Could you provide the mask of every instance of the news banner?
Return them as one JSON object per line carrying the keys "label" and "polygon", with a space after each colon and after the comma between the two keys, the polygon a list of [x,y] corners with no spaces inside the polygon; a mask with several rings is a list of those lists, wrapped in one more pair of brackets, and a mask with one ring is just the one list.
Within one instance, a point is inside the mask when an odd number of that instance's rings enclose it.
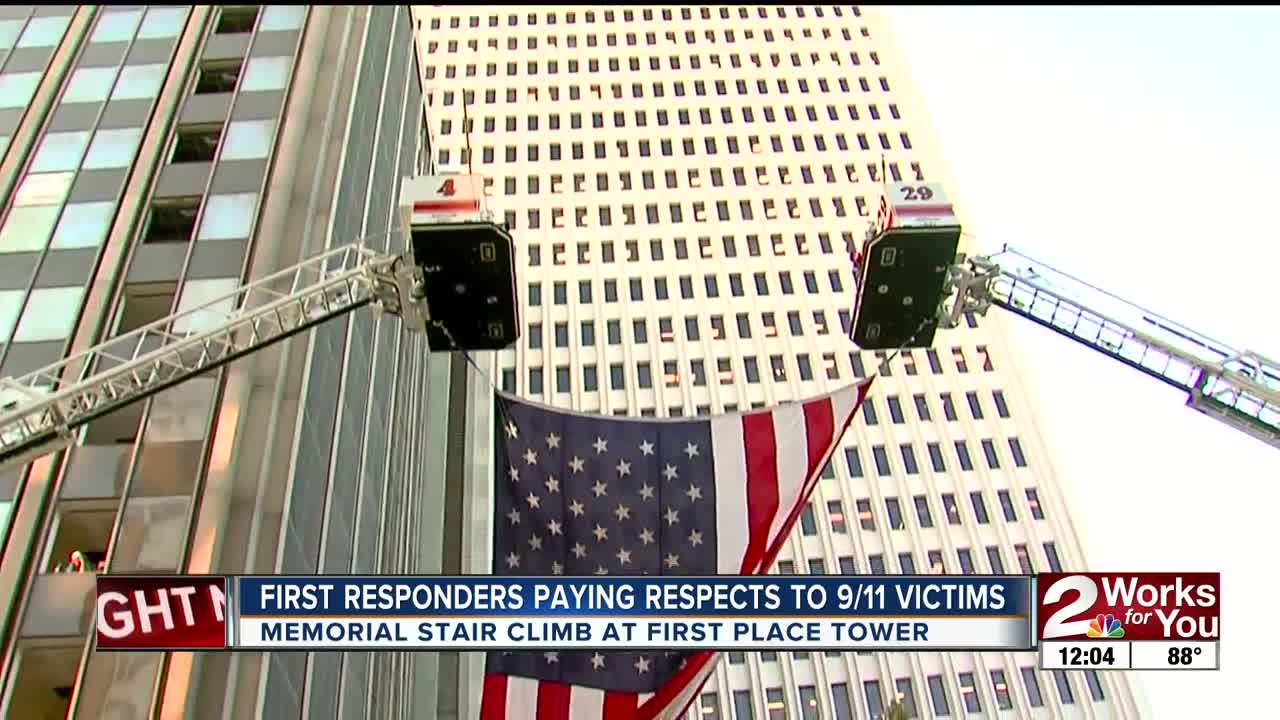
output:
{"label": "news banner", "polygon": [[1219,665],[1219,577],[1217,573],[1078,573],[1029,576],[714,576],[710,577],[282,576],[100,576],[97,582],[97,650],[242,650],[247,651],[592,649],[597,650],[774,650],[781,644],[796,650],[1039,650],[1042,669],[1217,669]]}

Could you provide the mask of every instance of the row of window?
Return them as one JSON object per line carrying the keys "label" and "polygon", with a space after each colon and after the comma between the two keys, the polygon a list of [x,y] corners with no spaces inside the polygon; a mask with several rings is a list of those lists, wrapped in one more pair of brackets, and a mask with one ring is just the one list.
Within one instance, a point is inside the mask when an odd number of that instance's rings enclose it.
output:
{"label": "row of window", "polygon": [[[760,382],[760,364],[754,355],[740,357],[743,376],[749,384]],[[733,385],[735,372],[731,358],[719,358],[715,361],[719,385]],[[697,358],[689,360],[689,376],[693,385],[701,387],[707,384],[706,361]],[[681,374],[677,360],[663,360],[663,384],[671,388],[680,384]],[[787,381],[787,364],[783,355],[770,355],[769,368],[774,382]],[[626,389],[624,364],[614,363],[609,366],[610,390]],[[651,364],[646,361],[637,363],[635,376],[639,387],[645,389],[653,387]],[[822,353],[822,364],[828,379],[840,379],[837,352]],[[535,394],[543,393],[543,367],[529,367],[529,382],[525,391]],[[583,391],[592,392],[599,390],[595,364],[582,366]],[[799,371],[799,379],[807,381],[814,379],[809,353],[796,354],[796,367]],[[569,365],[558,365],[556,369],[556,392],[571,393]],[[608,320],[606,326],[609,345],[622,345],[620,320]],[[915,412],[922,421],[931,421],[932,413],[924,395],[915,395]],[[859,353],[854,351],[849,354],[851,372],[855,379],[868,376]],[[659,338],[662,343],[675,341],[670,317],[659,318]],[[902,425],[905,419],[899,399],[892,395],[888,403],[891,421]],[[941,393],[940,400],[945,418],[953,422],[958,420],[950,393]],[[595,325],[589,321],[582,323],[582,347],[595,346]],[[975,419],[983,419],[984,413],[976,392],[966,394],[971,415]],[[725,339],[723,320],[718,316],[710,316],[711,340]],[[556,323],[555,342],[557,347],[568,348],[567,323]],[[686,338],[692,343],[700,340],[696,317],[686,318]],[[864,421],[869,425],[879,424],[874,402],[863,404]],[[514,367],[503,370],[503,384],[506,391],[513,393]],[[530,348],[542,349],[541,326],[531,329]],[[648,341],[646,326],[643,321],[634,321],[633,331],[646,345]],[[885,376],[892,376],[883,352],[877,352],[878,370]],[[996,408],[1001,417],[1009,417],[1007,404],[1001,394],[996,397]],[[765,337],[776,337],[776,325],[765,325]],[[739,327],[740,336],[750,337],[749,324]],[[967,362],[957,364],[957,372],[967,373]],[[772,313],[764,313],[766,323],[772,321]],[[988,363],[983,366],[989,371],[994,367]],[[936,359],[936,352],[929,356]]]}
{"label": "row of window", "polygon": [[[787,257],[789,246],[794,245],[794,254],[804,257],[812,252],[806,233],[795,233],[789,242],[780,232],[766,236],[763,243],[759,235],[749,234],[742,238],[748,257],[763,257],[763,247],[771,250],[772,257]],[[625,262],[662,262],[668,259],[667,240],[653,237],[643,246],[639,240],[632,239],[621,241]],[[698,259],[716,259],[716,248],[720,249],[722,258],[731,259],[739,257],[738,238],[732,235],[722,235],[718,244],[709,235],[694,239]],[[686,260],[692,257],[689,239],[675,236],[670,242],[672,260]],[[551,243],[550,264],[560,267],[569,264],[565,243]],[[576,263],[587,264],[594,262],[592,255],[594,243],[589,241],[576,242]],[[613,240],[602,240],[599,246],[600,262],[610,264],[618,261]],[[542,263],[542,244],[526,242],[529,267],[540,267]],[[831,235],[821,231],[816,236],[820,252],[828,256],[834,252]],[[853,233],[846,231],[841,233],[844,253],[850,253],[853,243]],[[648,253],[642,258],[642,247],[647,247]],[[640,280],[630,279],[634,283]]]}
{"label": "row of window", "polygon": [[[603,101],[607,95],[616,100],[624,99],[623,83],[616,82],[607,84],[588,84],[586,97],[590,100]],[[675,97],[687,97],[688,93],[685,81],[677,80],[672,82],[654,81],[650,84],[652,98],[662,98],[668,95],[666,87],[670,86],[670,94]],[[710,80],[715,96],[751,96],[749,81],[742,79],[733,81],[735,93],[730,92],[727,80]],[[525,88],[524,102],[538,102],[544,97],[551,102],[563,102],[559,85],[548,86],[544,95],[539,86],[530,85]],[[700,79],[692,81],[693,96],[709,97],[708,82]],[[458,94],[453,89],[440,92],[440,104],[446,107],[454,105],[458,100]],[[468,107],[476,106],[476,90],[464,89],[461,93],[461,105]],[[492,105],[498,102],[498,89],[490,87],[484,90],[483,105]],[[567,85],[567,101],[577,101],[583,98],[582,88],[577,85]],[[641,99],[646,97],[644,83],[632,82],[631,87],[631,98]],[[769,96],[769,82],[761,79],[754,82],[755,94]],[[517,88],[507,87],[504,92],[507,104],[518,102],[520,94]],[[844,113],[856,121],[861,117],[855,104],[847,102]],[[776,86],[779,94],[790,94],[790,86],[787,79],[777,79]],[[806,95],[810,92],[809,80],[801,78],[795,80],[799,92]],[[869,104],[875,111],[868,110],[872,120],[881,119],[877,105]],[[427,106],[435,105],[435,92],[427,92]],[[819,79],[819,88],[828,87],[826,79]],[[881,87],[887,91],[888,85],[886,81]],[[840,85],[848,84],[841,80]]]}
{"label": "row of window", "polygon": [[[616,185],[611,183],[612,173],[595,172],[594,192],[656,190],[660,176],[666,189],[700,189],[705,187],[701,168],[690,168],[683,171],[668,169],[664,171],[644,170],[638,172],[638,186],[630,170],[617,171]],[[735,186],[773,187],[771,168],[762,165],[749,169],[741,166],[728,168],[712,167],[706,173],[711,187],[725,187],[727,173]],[[592,192],[587,173],[560,174],[553,173],[546,176],[548,193],[553,195]],[[522,188],[518,188],[517,178],[507,175],[503,180],[503,196],[541,194],[544,175],[527,175]],[[790,166],[776,165],[777,186],[792,186],[796,180]],[[620,206],[623,224],[635,224],[638,206],[625,204]],[[596,214],[600,224],[613,224],[613,207],[597,206]],[[799,165],[799,181],[807,185],[815,184],[815,176],[810,165]],[[574,221],[585,228],[590,221],[590,207],[577,207]],[[852,183],[860,182],[856,164],[846,163],[843,168],[845,179]],[[563,227],[566,221],[564,208],[552,208],[550,212],[552,225]],[[651,223],[659,222],[659,204],[644,205],[646,220]],[[825,183],[837,183],[837,170],[831,165],[821,165]],[[730,201],[715,201],[716,212],[724,221],[729,219]],[[751,201],[738,201],[739,214],[748,219],[754,218]],[[692,206],[695,218],[707,216],[707,202],[694,202]],[[867,175],[877,182],[880,178],[880,167],[875,163],[867,163]],[[676,203],[669,205],[668,215],[684,219],[683,205]],[[888,163],[888,173],[896,181],[901,180],[902,174],[896,162]],[[866,200],[859,196],[854,200],[860,216],[868,216]],[[541,226],[541,209],[530,210],[529,225]],[[820,198],[809,198],[810,214],[822,213]],[[924,176],[919,163],[911,162],[911,171],[917,181],[924,181]],[[831,201],[836,213],[845,212],[843,199],[835,196]],[[785,201],[789,212],[799,211],[799,200],[792,198]],[[763,213],[776,212],[776,206],[762,202]],[[486,195],[495,184],[494,179],[485,177]],[[451,150],[441,149],[439,157],[447,163]],[[681,175],[685,176],[685,184],[681,184]]]}
{"label": "row of window", "polygon": [[[655,125],[666,127],[675,124],[690,126],[696,116],[700,125],[734,125],[733,108],[721,107],[717,113],[709,108],[690,109],[654,110]],[[628,113],[624,111],[581,113],[567,113],[570,129],[584,129],[585,114],[590,116],[591,128],[627,128]],[[520,131],[519,117],[509,114],[504,119],[502,132],[498,130],[498,118],[494,116],[483,116],[480,121],[484,134]],[[530,114],[525,116],[524,129],[530,132],[538,132],[542,126],[542,115]],[[635,110],[631,115],[635,127],[649,127],[649,115],[647,110]],[[749,124],[756,122],[756,110],[750,106],[742,106],[739,111],[742,123]],[[804,117],[811,122],[820,122],[821,114],[816,106],[808,105],[801,108]],[[562,117],[560,113],[550,113],[545,116],[547,130],[560,130]],[[771,105],[760,108],[762,120],[769,123],[779,122],[779,116]],[[789,123],[799,121],[801,116],[794,106],[783,106],[781,116]],[[834,122],[842,119],[836,105],[826,105],[825,118]],[[445,118],[440,121],[440,135],[450,135],[453,131],[453,119]],[[474,118],[465,118],[458,129],[464,134],[475,132]],[[872,121],[882,119],[878,107],[870,103],[867,110]],[[891,117],[896,120],[901,118],[897,105],[890,103],[888,109]],[[759,140],[755,135],[749,138],[754,153],[759,151]],[[863,134],[858,134],[861,149],[871,149]],[[884,149],[889,149],[888,137],[882,134],[880,141]],[[904,145],[909,146],[909,139],[904,139]]]}
{"label": "row of window", "polygon": [[[831,716],[836,720],[853,720],[855,711],[847,682],[831,684],[832,703],[830,715],[821,711],[816,687],[811,685],[800,686],[794,714],[789,715],[785,692],[780,688],[769,688],[765,690],[767,720],[816,720]],[[930,706],[935,716],[946,717],[952,714],[950,691],[942,675],[929,675],[926,679]],[[973,672],[959,672],[956,679],[966,714],[979,714],[984,712]],[[900,702],[907,718],[921,717],[912,678],[902,677],[894,679],[893,700]],[[992,694],[999,710],[1012,710],[1014,705],[1010,681],[1004,669],[992,669],[989,674]],[[1044,707],[1045,701],[1037,670],[1029,665],[1018,669],[1029,707]],[[883,718],[887,709],[886,700],[879,680],[863,681],[863,692],[869,718]],[[733,692],[733,720],[755,720],[755,711],[749,690],[738,690]],[[1051,671],[1060,704],[1074,705],[1078,701],[1068,675],[1061,671]],[[719,720],[723,719],[718,693],[704,691],[699,702],[701,720]],[[1092,702],[1105,702],[1106,696],[1100,679],[1095,671],[1087,671],[1083,674]],[[746,663],[743,653],[730,652],[730,665]],[[760,657],[771,656],[776,660],[776,652],[762,652]],[[840,656],[829,652],[827,656]]]}
{"label": "row of window", "polygon": [[[733,204],[724,200],[709,202],[700,201],[667,203],[665,208],[656,203],[649,203],[641,207],[631,204],[618,205],[620,217],[615,219],[612,205],[597,206],[595,214],[586,206],[572,207],[528,208],[522,228],[533,230],[545,228],[558,229],[572,227],[578,228],[675,224],[686,223],[686,209],[689,223],[778,220],[784,218],[795,220],[821,219],[829,215],[838,218],[851,217],[844,198],[838,195],[827,198],[810,197],[802,206],[802,199],[786,198],[779,202],[772,198],[740,200]],[[517,211],[505,210],[504,221],[510,231],[522,226]],[[870,217],[870,207],[864,196],[854,197],[857,216]],[[442,149],[439,154],[442,161],[447,161],[449,151]],[[830,210],[823,210],[830,202]]]}
{"label": "row of window", "polygon": [[[944,574],[951,571],[941,550],[926,551],[927,564],[922,568],[917,566],[912,552],[897,553],[898,572],[905,575],[926,574]],[[1018,543],[1013,546],[1019,573],[1028,575],[1036,573],[1036,568],[1026,543]],[[1000,547],[994,545],[984,548],[991,574],[999,575],[1006,574],[1006,567]],[[956,556],[961,574],[980,574],[976,567],[973,554],[969,548],[956,548]],[[873,553],[867,555],[865,574],[878,575],[891,574],[883,554]],[[1062,567],[1055,543],[1050,541],[1042,544],[1048,568],[1055,572],[1061,572]],[[854,575],[864,571],[858,568],[853,556],[845,555],[837,558],[839,574]],[[827,575],[826,560],[815,558],[807,561],[807,574],[812,575]],[[796,574],[796,564],[789,560],[780,560],[777,564],[777,574]]]}
{"label": "row of window", "polygon": [[[911,497],[911,501],[917,526],[922,529],[935,528],[934,511],[929,498],[922,494]],[[906,529],[906,514],[898,497],[887,495],[884,499],[884,516],[890,530]],[[826,516],[832,533],[847,534],[849,522],[842,500],[833,500],[826,503]],[[960,503],[954,493],[947,492],[940,495],[936,500],[941,506],[948,525],[961,527],[963,520]],[[861,530],[872,532],[877,531],[876,516],[871,499],[863,498],[855,502],[855,518]],[[973,520],[979,525],[991,524],[991,515],[986,496],[982,491],[971,491],[968,498]],[[1005,488],[996,492],[1001,515],[1006,523],[1019,523],[1019,509],[1013,493]],[[1036,488],[1027,488],[1024,492],[1027,513],[1033,520],[1044,520],[1045,516]],[[817,514],[811,501],[803,510],[800,520],[801,532],[806,536],[816,536],[818,527]],[[960,565],[967,574],[973,572],[973,563],[966,563],[962,556]],[[836,476],[829,465],[823,475],[831,480]],[[993,562],[993,572],[1000,574],[1004,564]],[[855,457],[858,452],[856,447],[848,447],[845,454]],[[1015,436],[1009,439],[1010,446],[1020,446]],[[873,446],[883,453],[883,446]],[[1056,550],[1049,554],[1056,558]]]}
{"label": "row of window", "polygon": [[[630,9],[620,11],[604,10],[601,16],[603,23],[615,23],[620,15],[621,22],[634,22],[638,17],[645,21],[654,21],[659,18],[666,23],[677,18],[672,8],[652,9],[646,8],[637,12]],[[563,17],[557,12],[545,12],[544,25],[555,25],[561,20],[566,24],[576,24],[579,13],[569,10]],[[508,28],[520,25],[537,26],[540,15],[536,12],[529,12],[522,23],[520,14],[510,14],[505,17]],[[596,22],[597,14],[593,9],[582,13],[583,22],[590,25]],[[697,9],[701,20],[713,20],[712,8],[702,7]],[[467,17],[467,28],[477,28],[481,26],[481,18],[477,14]],[[693,20],[693,8],[679,8],[679,20]],[[451,16],[446,21],[450,29],[462,28],[462,17]],[[823,7],[814,6],[807,9],[816,18],[826,18]],[[718,9],[718,19],[727,20],[732,18],[730,8],[722,7]],[[738,19],[748,19],[752,16],[747,7],[738,7],[737,12]],[[845,17],[841,6],[830,6],[827,10],[835,17]],[[802,19],[806,17],[806,7],[792,8],[793,17]],[[758,6],[756,14],[759,19],[771,19],[767,8]],[[443,25],[441,18],[437,17],[430,20],[430,30],[440,30]],[[488,15],[488,27],[498,27],[500,15]],[[788,17],[786,8],[780,6],[776,9],[776,17],[783,19]],[[856,6],[851,8],[852,17],[861,17],[860,10]]]}
{"label": "row of window", "polygon": [[[702,152],[709,156],[718,154],[720,145],[715,137],[704,137],[699,152],[699,143],[693,138],[680,139],[680,153],[676,153],[675,140],[668,138],[658,139],[656,149],[647,139],[583,142],[572,142],[563,146],[557,142],[547,143],[545,160],[539,143],[526,144],[522,155],[520,146],[506,145],[500,160],[493,146],[484,145],[478,150],[481,164],[529,162],[559,162],[564,160],[607,159],[611,157],[630,158],[633,142],[639,157],[693,157]],[[817,132],[814,136],[813,152],[848,152],[850,148],[843,133],[836,134],[837,148],[830,149],[823,134]],[[746,154],[735,135],[724,138],[726,152],[731,155]],[[753,168],[757,185],[769,185],[770,168],[760,165]],[[881,179],[879,161],[865,164],[868,177],[874,183]],[[806,153],[805,136],[791,135],[792,149],[797,153]],[[859,182],[856,163],[845,163],[845,178],[850,182]],[[743,167],[730,168],[735,178],[735,185],[745,186],[747,169]],[[779,153],[788,152],[781,136],[770,136],[772,150]],[[454,148],[440,147],[438,157],[440,165],[448,165]],[[464,165],[475,159],[465,145],[458,150],[460,163]],[[765,152],[757,136],[750,136],[751,154]],[[880,133],[881,149],[893,150],[888,134]],[[903,150],[912,149],[906,132],[899,134]],[[895,181],[901,181],[902,173],[895,163],[890,172]],[[918,167],[913,167],[918,179],[923,179]],[[865,136],[859,135],[865,146]],[[870,151],[870,147],[859,148]]]}
{"label": "row of window", "polygon": [[[650,55],[646,64],[641,57],[626,58],[625,70],[622,58],[614,57],[605,58],[567,59],[563,63],[564,74],[597,74],[603,71],[615,73],[627,72],[644,73],[663,71],[662,58]],[[548,59],[543,61],[533,60],[526,61],[521,72],[521,63],[513,61],[505,62],[504,73],[499,74],[500,64],[495,62],[484,64],[484,77],[516,77],[560,74],[562,65],[559,59]],[[443,79],[457,79],[459,67],[464,78],[478,77],[481,66],[477,63],[466,63],[461,65],[447,64],[443,66]],[[883,92],[891,92],[887,77],[878,76],[874,82],[865,76],[857,76],[858,88],[865,93],[873,92],[876,87]],[[852,92],[851,76],[835,78],[841,94]],[[672,55],[667,57],[668,70],[682,73],[681,56]],[[819,93],[835,93],[827,78],[821,77],[817,79]],[[797,78],[796,86],[800,93],[811,93],[809,79]],[[428,81],[437,78],[437,66],[429,65],[424,68],[424,76]],[[704,70],[698,55],[689,57],[689,70]],[[776,86],[782,95],[790,92],[787,79],[776,79]],[[759,94],[768,95],[768,82],[759,78],[755,83]],[[760,55],[752,54],[748,57],[755,68],[764,68]],[[731,68],[743,69],[738,55],[733,53],[730,57]],[[795,67],[802,66],[800,53],[790,53],[791,63]],[[773,67],[782,66],[781,57],[776,53],[769,56]],[[814,66],[822,63],[820,53],[810,53],[809,58]],[[709,66],[723,69],[718,56],[712,55]],[[429,41],[427,47],[428,55],[434,54],[437,50],[435,41]],[[516,38],[509,38],[507,51],[516,51]],[[654,82],[654,96],[661,96],[662,83]],[[536,49],[537,38],[529,37],[530,49]],[[854,65],[859,65],[857,53],[849,53]],[[449,41],[450,53],[456,50],[457,41]],[[683,87],[683,83],[677,80],[672,87]],[[632,87],[643,87],[638,82]],[[738,94],[743,95],[747,92],[740,90]],[[641,93],[633,97],[644,97]]]}

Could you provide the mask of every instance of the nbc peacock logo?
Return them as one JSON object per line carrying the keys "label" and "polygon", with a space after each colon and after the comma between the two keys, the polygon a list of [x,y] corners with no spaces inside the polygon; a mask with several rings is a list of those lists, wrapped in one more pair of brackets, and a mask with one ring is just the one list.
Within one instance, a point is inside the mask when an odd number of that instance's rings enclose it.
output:
{"label": "nbc peacock logo", "polygon": [[1110,614],[1099,614],[1090,622],[1087,632],[1087,636],[1091,638],[1121,638],[1126,634],[1120,621]]}

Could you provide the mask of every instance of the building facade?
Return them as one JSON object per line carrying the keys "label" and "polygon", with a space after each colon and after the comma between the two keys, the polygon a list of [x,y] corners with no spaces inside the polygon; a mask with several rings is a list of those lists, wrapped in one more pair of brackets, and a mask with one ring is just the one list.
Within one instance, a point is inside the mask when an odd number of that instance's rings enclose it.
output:
{"label": "building facade", "polygon": [[[243,283],[358,238],[377,249],[402,249],[396,203],[400,177],[416,174],[428,156],[412,15],[408,6],[6,6],[0,15],[0,375],[16,377],[123,332],[221,296]],[[98,654],[89,650],[94,572],[337,573],[439,571],[441,502],[429,489],[439,488],[451,360],[429,355],[422,337],[405,332],[396,318],[361,310],[91,423],[72,447],[0,477],[0,717],[21,718],[106,717],[409,717],[420,675],[434,677],[434,658],[394,654]],[[170,330],[195,332],[225,317],[211,312]]]}
{"label": "building facade", "polygon": [[[882,180],[946,180],[903,60],[895,52],[883,21],[857,6],[755,7],[419,7],[429,121],[438,168],[486,175],[490,205],[511,227],[525,261],[519,280],[526,332],[519,348],[496,354],[494,378],[507,390],[560,407],[617,415],[676,417],[765,406],[820,394],[877,371],[886,355],[857,351],[846,338],[852,301],[850,248],[874,217]],[[999,317],[940,333],[933,348],[904,352],[884,366],[859,422],[848,432],[776,570],[785,573],[1025,573],[1085,566],[1064,496],[1042,441]],[[728,653],[689,717],[782,720],[876,718],[897,698],[913,717],[1130,718],[1141,712],[1128,674],[1043,673],[1030,653],[779,653]]]}

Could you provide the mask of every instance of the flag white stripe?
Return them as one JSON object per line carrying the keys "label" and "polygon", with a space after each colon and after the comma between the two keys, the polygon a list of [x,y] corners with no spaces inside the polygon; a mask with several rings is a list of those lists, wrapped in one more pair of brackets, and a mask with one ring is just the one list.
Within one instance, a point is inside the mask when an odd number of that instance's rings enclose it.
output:
{"label": "flag white stripe", "polygon": [[807,436],[803,403],[790,403],[773,409],[773,424],[777,454],[776,461],[779,505],[770,528],[767,544],[771,546],[781,531],[790,512],[795,505],[807,474],[808,464]]}
{"label": "flag white stripe", "polygon": [[741,570],[742,560],[748,544],[747,471],[741,416],[730,415],[710,419],[713,461],[715,475],[717,564],[717,574],[738,574]]}
{"label": "flag white stripe", "polygon": [[537,707],[538,691],[540,681],[535,679],[513,676],[508,676],[505,709],[506,717],[512,720],[529,717]]}
{"label": "flag white stripe", "polygon": [[[598,689],[574,685],[571,689],[568,717],[572,720],[603,720],[603,707],[605,692]],[[527,717],[527,708],[525,712]]]}
{"label": "flag white stripe", "polygon": [[[846,420],[855,410],[860,386],[854,386],[842,390],[831,396],[832,409],[833,413],[834,432],[840,433]],[[837,436],[834,440],[833,445],[838,445],[841,437]],[[833,458],[837,451],[833,450]]]}

